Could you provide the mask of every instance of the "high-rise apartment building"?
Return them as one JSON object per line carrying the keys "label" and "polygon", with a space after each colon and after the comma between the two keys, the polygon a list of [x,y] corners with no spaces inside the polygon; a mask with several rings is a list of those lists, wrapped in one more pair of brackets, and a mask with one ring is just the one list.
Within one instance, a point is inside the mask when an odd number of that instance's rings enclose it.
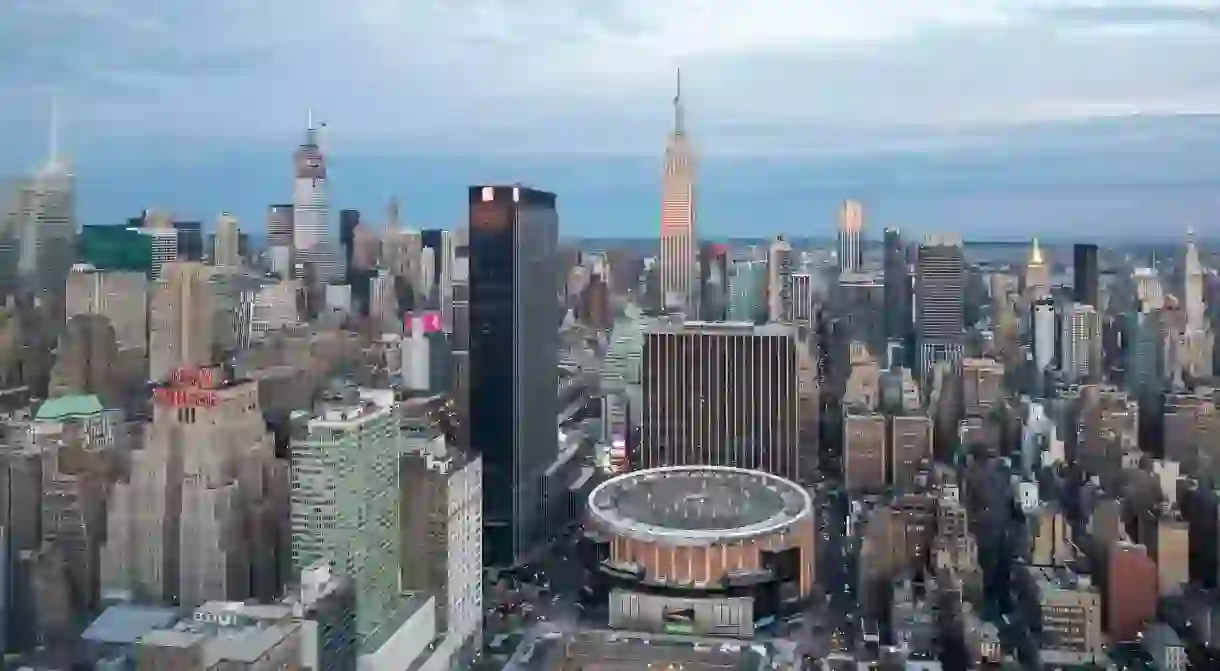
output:
{"label": "high-rise apartment building", "polygon": [[151,263],[151,278],[159,279],[164,276],[164,268],[166,264],[179,261],[179,240],[178,231],[174,228],[170,214],[166,212],[153,211],[144,213],[143,224],[139,231],[150,239],[152,256]]}
{"label": "high-rise apartment building", "polygon": [[1045,299],[1034,303],[1032,314],[1032,340],[1035,371],[1039,375],[1052,366],[1055,360],[1057,336],[1056,323],[1056,311],[1053,301]]}
{"label": "high-rise apartment building", "polygon": [[1092,306],[1099,311],[1099,282],[1098,245],[1089,243],[1078,243],[1073,245],[1073,298],[1075,302]]}
{"label": "high-rise apartment building", "polygon": [[641,461],[644,467],[687,465],[733,466],[761,470],[794,480],[800,477],[798,350],[802,345],[793,326],[774,324],[759,326],[745,323],[660,323],[645,334],[642,365],[643,397]]}
{"label": "high-rise apartment building", "polygon": [[401,457],[403,548],[402,583],[405,589],[431,594],[436,600],[438,630],[448,631],[457,647],[474,647],[481,638],[483,611],[482,487],[483,483],[482,462],[448,446],[443,435],[420,435],[413,430],[409,448]]}
{"label": "high-rise apartment building", "polygon": [[194,262],[170,262],[163,267],[161,277],[154,287],[150,301],[149,333],[150,381],[165,381],[179,367],[201,367],[212,363],[214,338],[213,326],[214,308],[214,291],[211,285],[213,268]]}
{"label": "high-rise apartment building", "polygon": [[1094,305],[1075,302],[1065,308],[1061,323],[1060,346],[1062,359],[1060,369],[1068,379],[1078,381],[1090,379],[1101,373],[1101,321]]}
{"label": "high-rise apartment building", "polygon": [[769,249],[768,258],[768,281],[767,285],[768,303],[768,315],[770,321],[785,323],[791,322],[793,318],[792,268],[793,264],[791,244],[781,236],[773,241]]}
{"label": "high-rise apartment building", "polygon": [[890,421],[889,459],[890,483],[897,489],[912,489],[921,470],[930,464],[932,459],[932,438],[933,426],[930,418],[922,414],[895,415]]}
{"label": "high-rise apartment building", "polygon": [[696,199],[696,164],[693,150],[685,131],[684,110],[681,98],[681,79],[679,70],[674,101],[674,125],[666,146],[662,187],[661,220],[661,288],[664,308],[686,310],[695,299],[696,283],[695,261],[696,239],[695,225]]}
{"label": "high-rise apartment building", "polygon": [[211,255],[212,266],[237,269],[241,267],[241,259],[239,251],[239,243],[240,231],[237,219],[228,213],[223,213],[217,218],[215,232],[215,243]]}
{"label": "high-rise apartment building", "polygon": [[849,412],[843,418],[843,452],[844,486],[851,492],[881,493],[886,490],[889,470],[887,448],[886,416],[877,413],[865,412],[861,413]]}
{"label": "high-rise apartment building", "polygon": [[905,343],[911,331],[911,319],[912,297],[910,289],[911,285],[906,258],[907,252],[898,228],[886,228],[884,234],[884,260],[885,331],[887,340]]}
{"label": "high-rise apartment building", "polygon": [[476,186],[469,188],[469,331],[469,434],[471,447],[481,454],[486,475],[484,493],[485,550],[492,565],[512,565],[542,534],[542,476],[559,450],[555,426],[558,352],[559,276],[555,269],[558,239],[558,217],[555,194],[519,186]]}
{"label": "high-rise apartment building", "polygon": [[851,199],[843,203],[840,209],[838,232],[838,251],[839,267],[841,272],[860,272],[863,268],[863,258],[862,235],[864,224],[863,206],[858,202]]}
{"label": "high-rise apartment building", "polygon": [[920,358],[920,370],[925,374],[941,361],[957,362],[961,358],[966,324],[964,311],[966,271],[961,238],[953,235],[931,235],[919,246],[916,275],[917,342]]}
{"label": "high-rise apartment building", "polygon": [[294,263],[306,264],[312,267],[313,277],[321,284],[341,279],[343,270],[336,238],[336,231],[331,230],[329,219],[329,207],[326,194],[327,178],[326,162],[319,144],[318,132],[310,118],[305,139],[294,155],[295,177],[292,220]]}
{"label": "high-rise apartment building", "polygon": [[357,398],[336,398],[324,403],[319,413],[311,417],[299,412],[294,415],[291,453],[293,477],[291,499],[293,571],[302,571],[320,561],[328,561],[335,572],[351,578],[356,596],[356,633],[362,649],[378,649],[383,639],[398,628],[403,599],[400,588],[399,417],[390,392]]}

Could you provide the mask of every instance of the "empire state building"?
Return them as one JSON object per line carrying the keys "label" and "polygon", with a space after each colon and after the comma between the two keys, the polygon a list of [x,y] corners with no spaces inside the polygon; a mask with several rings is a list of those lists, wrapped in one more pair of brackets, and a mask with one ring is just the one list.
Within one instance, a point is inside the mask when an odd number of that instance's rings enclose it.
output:
{"label": "empire state building", "polygon": [[684,126],[684,111],[681,99],[681,78],[679,69],[674,100],[674,126],[667,143],[665,154],[661,212],[661,288],[666,310],[683,310],[692,314],[696,312],[695,299],[695,160]]}

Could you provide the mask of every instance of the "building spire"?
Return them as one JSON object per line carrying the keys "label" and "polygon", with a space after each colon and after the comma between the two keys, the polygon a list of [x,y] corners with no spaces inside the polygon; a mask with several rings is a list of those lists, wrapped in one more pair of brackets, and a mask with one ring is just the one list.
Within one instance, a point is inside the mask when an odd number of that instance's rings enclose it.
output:
{"label": "building spire", "polygon": [[307,130],[316,130],[315,127],[312,106],[307,109]]}
{"label": "building spire", "polygon": [[684,109],[681,97],[681,72],[679,67],[676,72],[676,83],[675,96],[673,100],[674,110],[674,127],[673,132],[676,137],[684,134]]}
{"label": "building spire", "polygon": [[1029,265],[1043,265],[1044,261],[1037,236],[1032,239],[1032,248]]}

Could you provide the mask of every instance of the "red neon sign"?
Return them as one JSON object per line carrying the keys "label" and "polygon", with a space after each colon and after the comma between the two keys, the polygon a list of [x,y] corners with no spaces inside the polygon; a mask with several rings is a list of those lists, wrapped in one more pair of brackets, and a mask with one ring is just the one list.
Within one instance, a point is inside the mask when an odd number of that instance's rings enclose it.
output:
{"label": "red neon sign", "polygon": [[217,405],[218,399],[216,392],[206,391],[198,391],[185,389],[159,388],[154,391],[154,400],[159,404],[178,408],[185,407],[212,407]]}

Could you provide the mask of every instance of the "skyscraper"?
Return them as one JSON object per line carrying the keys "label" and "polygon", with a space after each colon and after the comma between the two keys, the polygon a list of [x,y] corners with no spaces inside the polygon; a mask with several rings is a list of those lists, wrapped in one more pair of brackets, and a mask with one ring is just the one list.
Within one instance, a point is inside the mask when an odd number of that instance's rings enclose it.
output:
{"label": "skyscraper", "polygon": [[1185,268],[1184,297],[1186,316],[1186,329],[1194,331],[1200,331],[1206,329],[1206,306],[1204,296],[1204,286],[1203,271],[1198,252],[1194,239],[1193,230],[1188,230],[1184,264]]}
{"label": "skyscraper", "polygon": [[681,99],[681,79],[679,70],[674,101],[674,126],[666,147],[665,155],[661,212],[661,289],[665,309],[689,309],[696,289],[695,273],[695,159],[684,126],[684,111]]}
{"label": "skyscraper", "polygon": [[848,200],[843,203],[840,210],[838,249],[840,272],[857,272],[863,268],[863,251],[861,238],[864,222],[863,207],[858,201]]}
{"label": "skyscraper", "polygon": [[1078,243],[1073,246],[1074,275],[1073,298],[1076,302],[1099,308],[1098,302],[1099,278],[1098,255],[1098,248],[1096,244],[1086,243]]}
{"label": "skyscraper", "polygon": [[17,240],[20,246],[18,272],[25,280],[25,284],[62,312],[66,278],[74,261],[76,233],[74,176],[71,163],[59,153],[57,107],[53,99],[51,108],[48,160],[23,187],[18,195],[18,213]]}
{"label": "skyscraper", "polygon": [[326,192],[327,172],[325,160],[318,142],[318,131],[314,126],[311,113],[304,143],[299,147],[294,156],[295,174],[295,185],[293,203],[293,244],[297,256],[294,262],[313,266],[313,275],[319,283],[335,281],[343,277],[335,231],[330,230]]}
{"label": "skyscraper", "polygon": [[559,276],[554,267],[558,241],[558,217],[555,194],[519,186],[476,186],[469,188],[469,431],[471,447],[482,454],[485,473],[484,501],[485,551],[490,565],[513,565],[541,536],[545,520],[541,512],[543,475],[559,450],[555,426],[558,354]]}
{"label": "skyscraper", "polygon": [[214,269],[201,264],[172,262],[163,267],[161,277],[153,291],[150,301],[149,333],[150,381],[165,381],[177,368],[206,366],[212,362],[214,335],[213,329],[214,291],[210,282]]}
{"label": "skyscraper", "polygon": [[1065,309],[1062,320],[1060,340],[1062,355],[1060,369],[1070,381],[1085,381],[1093,378],[1101,372],[1101,326],[1099,316],[1095,307],[1089,304],[1074,302]]}
{"label": "skyscraper", "polygon": [[685,324],[661,324],[645,334],[642,366],[643,388],[643,433],[641,461],[645,467],[680,465],[734,466],[761,470],[794,480],[800,477],[798,349],[801,345],[794,325],[689,322]]}
{"label": "skyscraper", "polygon": [[1050,268],[1046,263],[1037,238],[1033,238],[1031,254],[1027,264],[1024,279],[1024,291],[1027,299],[1034,302],[1050,296]]}
{"label": "skyscraper", "polygon": [[375,649],[400,625],[403,600],[399,589],[401,561],[399,491],[399,415],[390,399],[375,392],[360,399],[332,399],[312,419],[296,413],[291,447],[294,478],[291,494],[293,568],[300,572],[320,561],[329,562],[333,570],[352,579],[356,593],[356,635],[363,650]]}
{"label": "skyscraper", "polygon": [[219,267],[238,269],[241,265],[239,253],[239,238],[240,232],[236,218],[227,213],[223,213],[217,218],[214,248],[211,255],[213,265]]}
{"label": "skyscraper", "polygon": [[916,280],[917,335],[921,370],[926,374],[939,361],[960,361],[964,342],[965,318],[964,311],[966,270],[961,237],[950,235],[929,235],[918,249]]}
{"label": "skyscraper", "polygon": [[885,329],[887,341],[905,343],[911,331],[911,300],[910,281],[906,259],[906,250],[898,228],[886,228],[884,234],[884,298],[886,306],[885,319]]}
{"label": "skyscraper", "polygon": [[775,239],[769,248],[768,269],[768,311],[770,321],[787,323],[793,320],[792,273],[792,248],[790,243],[781,236]]}

